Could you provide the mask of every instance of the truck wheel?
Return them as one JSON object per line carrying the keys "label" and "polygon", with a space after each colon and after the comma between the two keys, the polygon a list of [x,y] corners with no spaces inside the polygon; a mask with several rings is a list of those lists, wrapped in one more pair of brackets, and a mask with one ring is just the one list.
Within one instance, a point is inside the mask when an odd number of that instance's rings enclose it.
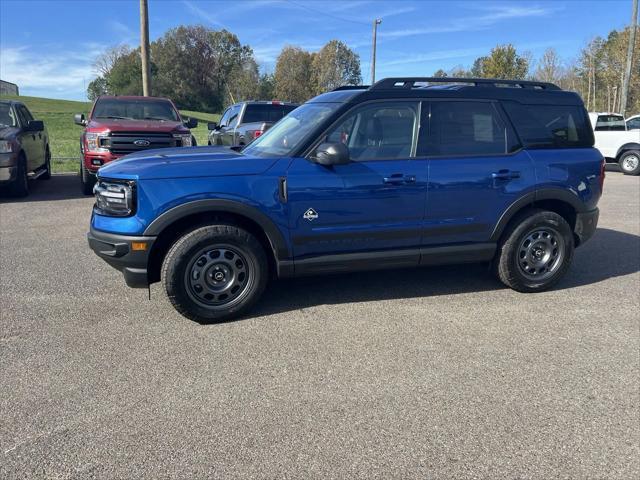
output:
{"label": "truck wheel", "polygon": [[175,243],[167,254],[163,262],[161,275],[168,298],[177,311],[186,317],[201,323],[208,323],[231,319],[244,313],[259,299],[267,283],[268,273],[267,257],[260,243],[252,234],[237,226],[221,224],[201,227],[186,234]]}
{"label": "truck wheel", "polygon": [[624,153],[620,158],[618,163],[621,170],[624,174],[629,175],[633,175],[635,176],[640,175],[640,151],[632,150]]}
{"label": "truck wheel", "polygon": [[195,137],[193,135],[192,137],[192,146],[197,146],[197,141]]}
{"label": "truck wheel", "polygon": [[45,158],[45,165],[44,163],[45,172],[38,178],[43,180],[47,180],[51,179],[51,156],[50,151],[48,146],[46,147]]}
{"label": "truck wheel", "polygon": [[85,166],[83,161],[81,161],[80,170],[81,188],[83,195],[91,195],[93,192],[93,188],[95,184],[96,180],[95,176],[91,175],[87,170]]}
{"label": "truck wheel", "polygon": [[574,241],[571,228],[564,218],[553,212],[535,209],[520,214],[511,224],[504,236],[498,250],[494,265],[498,277],[507,286],[517,291],[524,292],[536,292],[546,290],[558,282],[566,272],[570,265],[574,249]]}
{"label": "truck wheel", "polygon": [[13,183],[10,188],[10,193],[14,196],[19,197],[23,197],[27,196],[29,192],[28,175],[26,162],[26,158],[22,152],[18,157],[16,177]]}

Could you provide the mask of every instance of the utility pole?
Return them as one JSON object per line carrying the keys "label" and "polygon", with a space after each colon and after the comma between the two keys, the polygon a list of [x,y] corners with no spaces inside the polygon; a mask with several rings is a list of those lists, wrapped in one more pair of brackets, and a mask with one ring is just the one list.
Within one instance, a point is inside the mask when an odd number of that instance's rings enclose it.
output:
{"label": "utility pole", "polygon": [[373,30],[372,51],[371,74],[371,84],[373,85],[375,82],[376,54],[377,34],[377,25],[381,24],[382,20],[380,19],[373,19]]}
{"label": "utility pole", "polygon": [[632,12],[631,25],[629,35],[629,41],[627,55],[625,72],[621,97],[621,104],[622,114],[626,115],[628,95],[633,59],[633,53],[635,45],[635,38],[637,27],[636,27],[638,20],[638,0],[632,0]]}
{"label": "utility pole", "polygon": [[140,0],[140,19],[141,41],[141,52],[142,74],[143,96],[150,96],[150,72],[149,49],[149,39],[148,16],[148,7],[147,0]]}

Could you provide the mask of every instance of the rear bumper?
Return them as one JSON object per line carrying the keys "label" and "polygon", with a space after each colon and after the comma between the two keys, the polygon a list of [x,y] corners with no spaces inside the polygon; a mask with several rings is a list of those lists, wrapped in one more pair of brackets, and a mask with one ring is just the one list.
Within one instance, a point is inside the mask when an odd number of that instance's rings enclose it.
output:
{"label": "rear bumper", "polygon": [[[88,243],[91,249],[101,258],[111,266],[122,272],[126,283],[129,287],[136,288],[146,288],[149,284],[147,270],[148,261],[151,248],[156,237],[142,236],[130,236],[114,234],[99,231],[92,228],[87,234]],[[131,246],[132,242],[144,242],[147,246],[146,250],[132,250]]]}
{"label": "rear bumper", "polygon": [[578,238],[578,246],[581,245],[589,239],[595,232],[599,218],[599,208],[594,208],[596,209],[586,212],[577,214],[574,232]]}

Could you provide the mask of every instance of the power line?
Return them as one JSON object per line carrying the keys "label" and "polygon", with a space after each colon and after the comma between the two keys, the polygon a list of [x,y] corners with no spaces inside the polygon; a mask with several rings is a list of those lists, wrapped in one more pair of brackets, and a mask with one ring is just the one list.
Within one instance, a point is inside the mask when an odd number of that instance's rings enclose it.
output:
{"label": "power line", "polygon": [[331,13],[324,11],[315,9],[303,4],[299,4],[291,0],[286,0],[284,1],[290,4],[302,8],[314,13],[324,15],[340,21],[348,22],[360,25],[364,25],[369,26],[369,22],[363,22],[335,15]]}

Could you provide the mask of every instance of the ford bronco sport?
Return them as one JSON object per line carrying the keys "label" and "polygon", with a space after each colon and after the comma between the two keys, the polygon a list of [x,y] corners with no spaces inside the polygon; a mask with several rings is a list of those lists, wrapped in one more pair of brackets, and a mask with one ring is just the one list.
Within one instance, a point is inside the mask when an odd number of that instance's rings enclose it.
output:
{"label": "ford bronco sport", "polygon": [[130,153],[153,149],[194,145],[195,141],[189,129],[197,127],[197,120],[191,119],[183,120],[175,106],[169,99],[153,97],[127,96],[100,96],[95,102],[88,119],[82,114],[75,114],[74,119],[75,123],[85,127],[80,140],[81,159],[80,166],[81,187],[84,194],[91,195],[95,181],[95,174],[102,165]]}
{"label": "ford bronco sport", "polygon": [[595,232],[604,176],[604,156],[595,148],[589,118],[578,95],[547,83],[478,79],[389,78],[368,87],[342,87],[309,100],[240,152],[213,146],[138,153],[100,168],[88,241],[92,249],[109,264],[122,271],[127,285],[140,288],[161,280],[171,302],[183,315],[201,322],[224,320],[245,313],[260,297],[270,276],[280,277],[467,262],[490,262],[501,282],[520,292],[536,292],[552,287],[568,270],[575,249]]}

